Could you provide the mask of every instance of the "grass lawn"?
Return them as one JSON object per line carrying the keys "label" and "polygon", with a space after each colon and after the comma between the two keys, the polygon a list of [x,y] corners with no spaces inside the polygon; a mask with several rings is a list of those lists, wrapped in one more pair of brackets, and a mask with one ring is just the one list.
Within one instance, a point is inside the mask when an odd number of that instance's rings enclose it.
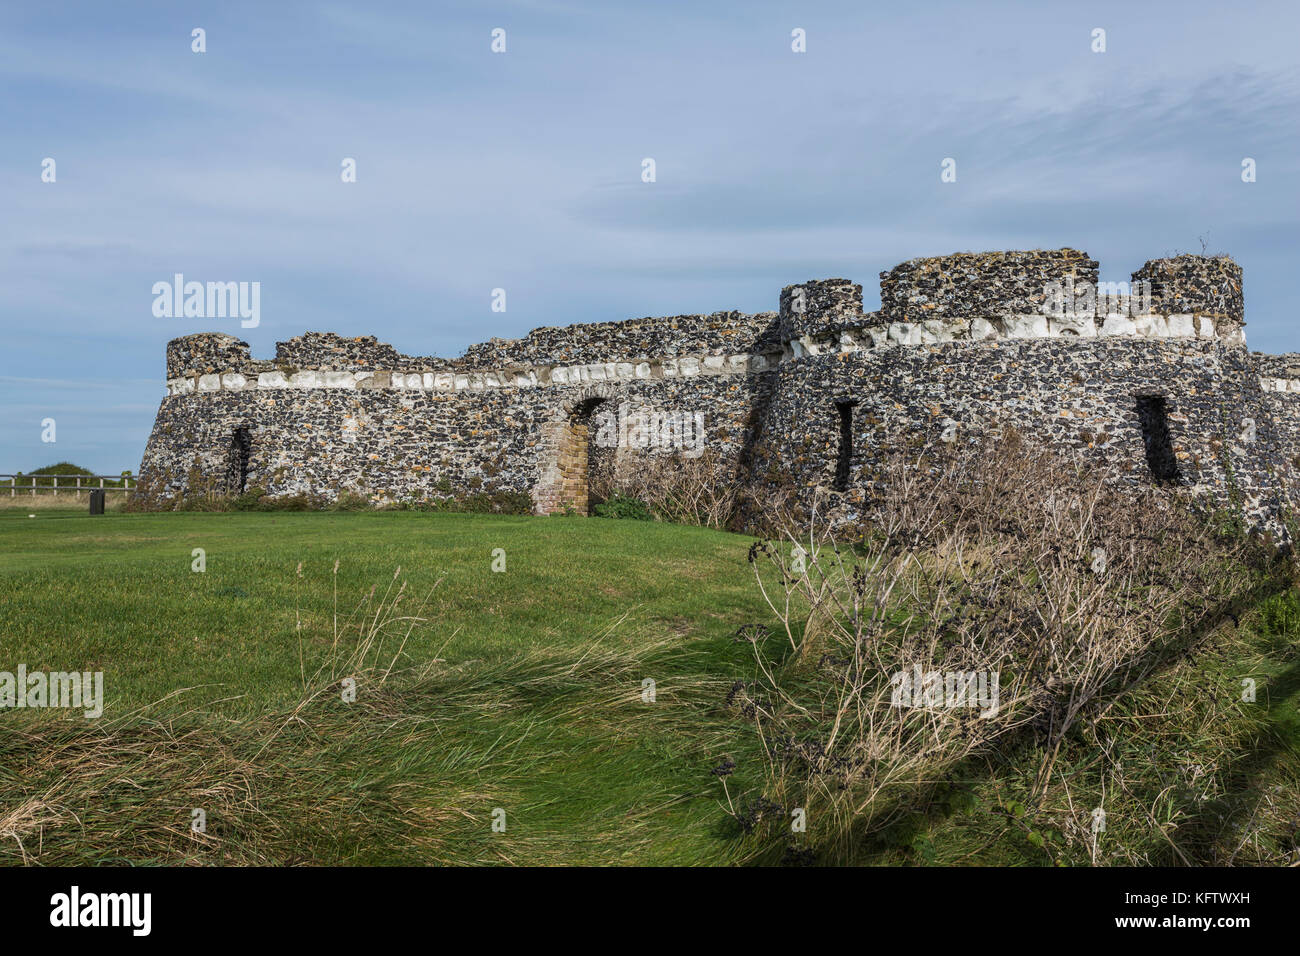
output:
{"label": "grass lawn", "polygon": [[[51,862],[521,862],[723,862],[731,850],[715,767],[737,721],[720,709],[731,681],[754,667],[749,648],[731,640],[738,626],[764,618],[741,536],[648,522],[393,512],[109,515],[14,510],[0,513],[0,583],[4,597],[0,670],[104,671],[106,708],[99,722],[50,711],[1,711],[0,720],[31,733],[1,744],[0,791],[12,817],[15,790],[40,804],[10,823],[0,859]],[[367,661],[379,666],[346,704],[335,679],[357,671],[344,660],[372,628],[376,606],[390,606],[404,582],[396,614],[427,618],[408,632],[402,620],[379,630]],[[189,830],[193,808],[208,814],[206,834]],[[506,832],[492,832],[492,813],[505,810]],[[192,571],[193,549],[203,549],[206,571]],[[656,681],[654,703],[642,701],[646,678]],[[493,572],[494,550],[504,551],[504,572]]]}
{"label": "grass lawn", "polygon": [[[733,814],[763,792],[765,761],[752,723],[725,703],[735,680],[757,678],[754,649],[734,636],[742,626],[773,621],[754,583],[746,536],[652,522],[400,512],[87,515],[50,508],[0,510],[0,671],[104,671],[106,704],[100,720],[58,710],[0,709],[0,863],[77,864],[714,864],[778,861],[792,847],[820,840],[816,819],[798,840],[780,820],[767,833],[745,835]],[[1033,806],[1025,794],[1038,759],[1029,740],[908,796],[909,816],[846,851],[851,862],[914,864],[1248,863],[1300,859],[1300,592],[1284,584],[1264,590],[1237,626],[1221,628],[1190,660],[1138,686],[1091,735],[1065,748],[1055,800]],[[1095,805],[1110,812],[1103,847],[1089,849],[1070,833]],[[1236,692],[1244,675],[1259,680],[1259,704],[1226,709],[1213,703]],[[710,771],[729,758],[736,767],[724,780]],[[778,667],[783,636],[764,654]],[[192,570],[200,548],[206,570]]]}

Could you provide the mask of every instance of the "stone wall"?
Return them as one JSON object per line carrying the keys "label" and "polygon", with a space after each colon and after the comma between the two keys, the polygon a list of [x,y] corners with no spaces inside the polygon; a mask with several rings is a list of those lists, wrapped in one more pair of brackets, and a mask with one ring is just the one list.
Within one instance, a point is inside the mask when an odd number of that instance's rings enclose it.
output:
{"label": "stone wall", "polygon": [[[493,489],[532,493],[542,511],[581,509],[586,496],[556,485],[562,447],[572,456],[570,431],[579,405],[597,405],[615,412],[621,407],[703,417],[709,447],[737,459],[752,425],[753,410],[774,377],[772,370],[706,374],[699,369],[683,377],[593,381],[546,385],[445,389],[417,387],[393,386],[397,374],[377,373],[350,386],[292,386],[282,376],[280,387],[249,385],[177,392],[163,400],[141,469],[141,482],[163,497],[191,488],[236,493],[243,489],[227,486],[233,435],[247,427],[252,438],[247,487],[261,487],[275,495],[311,493],[333,497],[346,489],[391,500],[426,499]],[[635,442],[619,453],[638,453]],[[378,376],[388,384],[372,384]]]}
{"label": "stone wall", "polygon": [[275,364],[300,369],[310,369],[328,371],[355,371],[398,368],[401,364],[395,349],[371,336],[345,338],[331,333],[308,333],[277,345]]}
{"label": "stone wall", "polygon": [[229,335],[218,333],[201,333],[171,340],[166,347],[166,374],[168,380],[190,376],[241,370],[252,364],[249,345]]}
{"label": "stone wall", "polygon": [[1290,466],[1285,455],[1294,442],[1295,421],[1279,420],[1269,411],[1254,363],[1245,350],[1216,341],[1170,341],[1099,339],[1089,342],[1049,339],[1034,341],[951,342],[813,357],[783,364],[754,457],[755,481],[832,493],[843,448],[838,428],[841,403],[851,405],[852,439],[847,485],[840,506],[850,513],[868,491],[887,452],[901,449],[918,454],[948,442],[971,442],[1012,428],[1032,442],[1108,465],[1129,481],[1148,481],[1152,478],[1138,399],[1150,396],[1162,398],[1180,483],[1216,506],[1239,507],[1256,523],[1269,523],[1278,515],[1280,476]]}
{"label": "stone wall", "polygon": [[719,312],[708,315],[685,315],[666,318],[644,318],[615,322],[535,329],[524,338],[512,340],[494,339],[487,343],[470,346],[462,362],[466,368],[485,368],[602,363],[614,359],[625,361],[687,355],[693,356],[780,353],[781,343],[774,313],[747,314],[736,312]]}
{"label": "stone wall", "polygon": [[[719,313],[538,329],[517,340],[492,340],[452,359],[404,355],[373,338],[311,333],[278,344],[274,359],[253,359],[245,342],[211,332],[173,340],[167,347],[167,390],[141,466],[142,493],[161,499],[199,488],[265,487],[271,494],[360,492],[391,500],[499,490],[527,492],[541,513],[589,506],[591,473],[629,455],[685,451],[633,427],[611,450],[598,441],[600,417],[655,422],[700,422],[705,442],[731,463],[738,482],[787,482],[806,494],[824,488],[847,514],[868,488],[884,451],[971,439],[1009,425],[1038,442],[1106,462],[1131,481],[1152,480],[1145,435],[1153,415],[1165,418],[1179,481],[1212,503],[1239,506],[1256,522],[1271,522],[1300,453],[1300,356],[1252,356],[1244,347],[1241,271],[1229,258],[1183,257],[1146,262],[1128,290],[1097,290],[1098,263],[1076,249],[944,256],[911,260],[881,275],[881,311],[862,313],[862,287],[846,279],[813,280],[781,290],[778,313]],[[841,450],[841,416],[847,414],[853,452],[847,463]]]}
{"label": "stone wall", "polygon": [[811,281],[783,288],[779,302],[779,329],[783,343],[792,344],[794,354],[802,354],[802,349],[838,336],[840,331],[860,325],[864,319],[862,307],[863,295],[862,287],[843,278]]}
{"label": "stone wall", "polygon": [[1237,324],[1244,323],[1244,299],[1241,267],[1227,256],[1209,257],[1183,255],[1178,257],[1150,260],[1132,276],[1135,281],[1147,280],[1151,283],[1153,310],[1167,314],[1193,313]]}
{"label": "stone wall", "polygon": [[948,256],[912,259],[880,275],[882,312],[887,321],[919,322],[936,319],[954,322],[1024,314],[1039,314],[1046,302],[1048,285],[1067,281],[1097,283],[1098,263],[1075,249],[988,253],[962,253]]}
{"label": "stone wall", "polygon": [[1300,469],[1300,352],[1273,356],[1253,352],[1251,356],[1260,378],[1265,403],[1282,436],[1282,450],[1285,460],[1292,469]]}

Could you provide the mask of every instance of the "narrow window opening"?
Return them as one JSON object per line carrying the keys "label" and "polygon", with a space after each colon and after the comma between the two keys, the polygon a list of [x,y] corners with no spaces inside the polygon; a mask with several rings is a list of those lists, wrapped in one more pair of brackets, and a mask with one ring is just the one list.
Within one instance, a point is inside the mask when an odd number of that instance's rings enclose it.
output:
{"label": "narrow window opening", "polygon": [[834,491],[842,492],[848,490],[851,463],[854,454],[853,439],[853,408],[858,403],[851,401],[836,401],[839,420],[839,442],[835,478],[833,486]]}
{"label": "narrow window opening", "polygon": [[1145,448],[1146,459],[1153,479],[1157,482],[1177,482],[1180,478],[1177,460],[1175,456],[1168,420],[1165,396],[1147,395],[1137,397],[1137,410]]}
{"label": "narrow window opening", "polygon": [[246,492],[250,466],[252,440],[250,427],[237,427],[232,434],[229,458],[228,475],[228,486],[233,493],[240,494]]}

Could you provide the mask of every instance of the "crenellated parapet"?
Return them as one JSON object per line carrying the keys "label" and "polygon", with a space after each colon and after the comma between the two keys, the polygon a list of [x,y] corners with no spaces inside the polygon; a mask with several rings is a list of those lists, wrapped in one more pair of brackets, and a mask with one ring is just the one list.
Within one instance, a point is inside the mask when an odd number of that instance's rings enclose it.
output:
{"label": "crenellated parapet", "polygon": [[[848,280],[815,281],[788,287],[782,293],[782,335],[787,354],[793,357],[865,349],[1001,339],[1130,337],[1146,339],[1183,338],[1217,339],[1231,345],[1244,345],[1240,267],[1229,258],[1186,256],[1148,261],[1127,283],[1099,282],[1097,262],[1076,249],[959,254],[910,260],[881,275],[881,310],[855,314]],[[802,292],[809,307],[787,319],[786,304]]]}
{"label": "crenellated parapet", "polygon": [[782,344],[800,355],[804,344],[822,341],[839,334],[840,330],[860,324],[863,318],[863,287],[846,279],[837,279],[813,280],[783,288],[779,300],[779,328]]}
{"label": "crenellated parapet", "polygon": [[253,360],[246,343],[218,332],[175,338],[167,347],[167,379],[171,393],[254,387],[380,387],[449,390],[556,385],[762,370],[778,361],[835,352],[999,339],[1132,337],[1216,339],[1230,345],[1244,345],[1240,266],[1227,257],[1184,256],[1150,260],[1125,284],[1098,283],[1098,263],[1079,250],[1068,249],[962,254],[908,260],[881,275],[881,310],[864,314],[862,286],[844,278],[812,280],[781,289],[778,313],[723,312],[536,329],[519,339],[490,339],[454,359],[405,355],[375,338],[312,331],[278,344],[274,359]]}
{"label": "crenellated parapet", "polygon": [[780,339],[775,327],[776,315],[769,312],[752,314],[728,311],[714,313],[641,318],[610,322],[539,328],[518,339],[492,339],[486,343],[470,346],[457,364],[466,369],[481,369],[599,364],[613,360],[632,361],[674,357],[772,353],[781,351]]}
{"label": "crenellated parapet", "polygon": [[1191,314],[1213,320],[1221,338],[1231,338],[1245,325],[1242,268],[1228,256],[1211,257],[1190,255],[1150,260],[1132,276],[1134,284],[1148,283],[1150,288],[1151,310],[1159,314]]}
{"label": "crenellated parapet", "polygon": [[1053,304],[1053,289],[1097,282],[1098,263],[1082,251],[1067,249],[1014,252],[966,253],[909,260],[880,275],[881,315],[886,322],[922,323],[936,319],[954,327],[979,319],[989,320],[1011,316],[1045,314]]}
{"label": "crenellated parapet", "polygon": [[168,381],[242,369],[252,363],[249,344],[227,334],[219,333],[201,333],[172,339],[166,347],[166,371]]}
{"label": "crenellated parapet", "polygon": [[345,337],[333,333],[309,332],[278,344],[274,363],[282,366],[323,371],[350,371],[397,367],[399,355],[392,346],[378,341],[374,336]]}

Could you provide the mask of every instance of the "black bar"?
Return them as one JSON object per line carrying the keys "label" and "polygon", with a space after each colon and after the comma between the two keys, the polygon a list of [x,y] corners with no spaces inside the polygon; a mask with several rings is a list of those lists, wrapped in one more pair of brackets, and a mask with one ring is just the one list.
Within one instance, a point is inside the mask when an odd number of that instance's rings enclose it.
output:
{"label": "black bar", "polygon": [[[629,934],[652,928],[655,935],[683,923],[702,933],[701,918],[713,914],[733,941],[750,937],[777,916],[793,923],[814,919],[817,938],[931,941],[926,951],[943,952],[960,937],[973,949],[998,941],[1053,946],[1052,940],[1070,940],[1071,948],[1090,940],[1170,941],[1176,946],[1195,936],[1226,953],[1262,929],[1270,939],[1290,938],[1297,876],[1288,869],[863,869],[852,872],[813,869],[643,872],[567,869],[544,873],[503,869],[448,872],[434,869],[224,869],[198,867],[162,869],[0,869],[0,916],[9,939],[27,939],[36,934],[133,937],[131,927],[53,927],[50,922],[75,885],[80,901],[91,894],[150,893],[150,938],[192,942],[196,930],[258,939],[291,942],[301,952],[308,942],[364,942],[382,928],[463,925],[493,936],[512,927],[536,938],[588,935],[604,919]],[[758,893],[786,901],[765,915],[751,907]],[[1211,920],[1208,929],[1187,921]]]}

